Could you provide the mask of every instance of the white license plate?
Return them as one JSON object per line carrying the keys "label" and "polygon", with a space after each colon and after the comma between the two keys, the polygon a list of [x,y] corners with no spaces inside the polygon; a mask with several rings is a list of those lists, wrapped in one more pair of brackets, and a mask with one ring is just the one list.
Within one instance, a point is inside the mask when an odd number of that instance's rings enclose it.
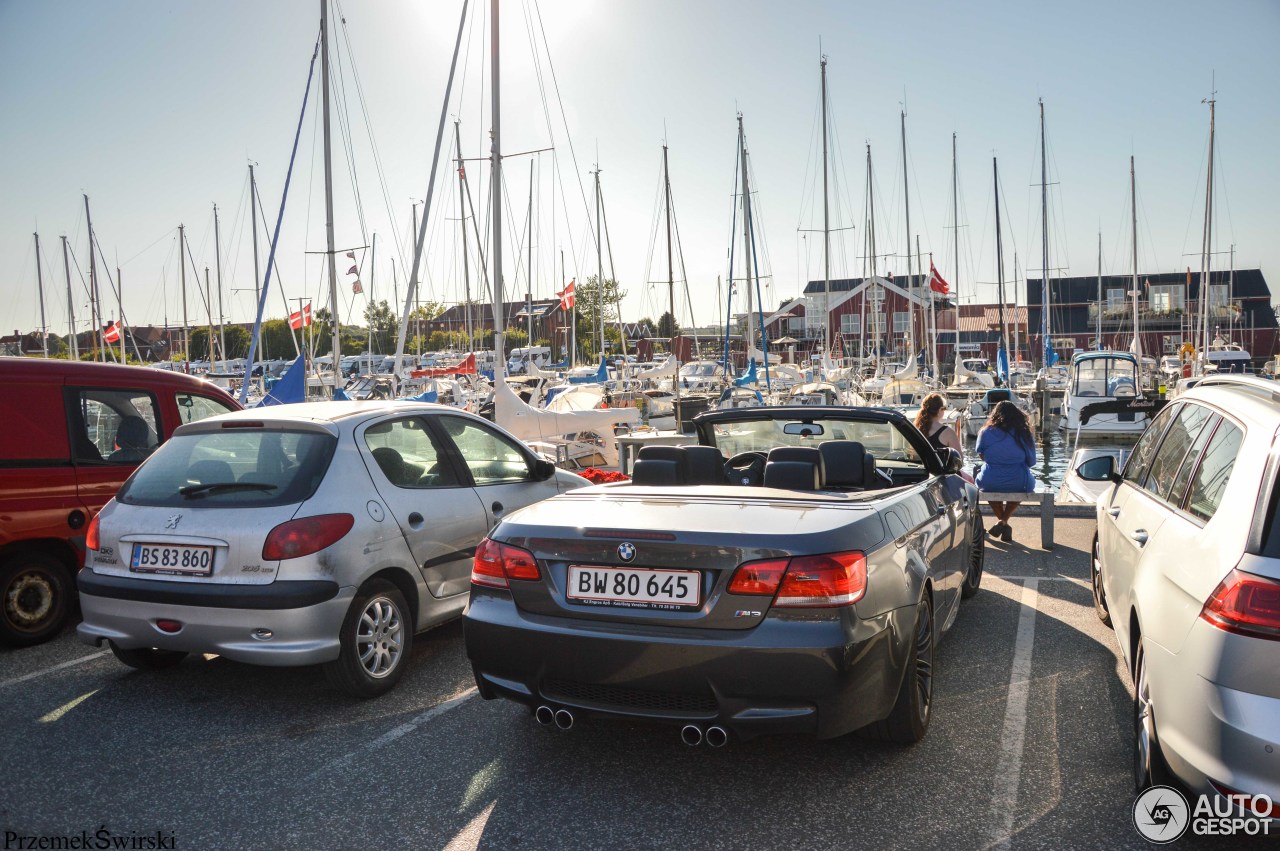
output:
{"label": "white license plate", "polygon": [[698,571],[602,567],[569,565],[567,597],[574,602],[638,608],[684,609],[699,607],[701,577]]}
{"label": "white license plate", "polygon": [[183,575],[208,576],[212,574],[214,555],[214,547],[135,543],[129,567],[134,572]]}

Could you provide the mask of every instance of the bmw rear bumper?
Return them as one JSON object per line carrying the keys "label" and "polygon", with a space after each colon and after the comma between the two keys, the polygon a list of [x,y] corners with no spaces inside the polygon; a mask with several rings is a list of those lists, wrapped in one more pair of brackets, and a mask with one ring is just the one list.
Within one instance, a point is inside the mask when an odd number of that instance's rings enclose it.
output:
{"label": "bmw rear bumper", "polygon": [[465,641],[480,693],[486,698],[502,697],[533,706],[545,704],[572,708],[576,714],[637,718],[672,724],[720,725],[743,739],[765,733],[809,733],[821,738],[839,736],[886,717],[894,704],[910,649],[915,607],[900,609],[873,620],[860,620],[850,608],[773,613],[749,631],[659,628],[529,615],[518,610],[506,592],[474,588],[464,619]]}

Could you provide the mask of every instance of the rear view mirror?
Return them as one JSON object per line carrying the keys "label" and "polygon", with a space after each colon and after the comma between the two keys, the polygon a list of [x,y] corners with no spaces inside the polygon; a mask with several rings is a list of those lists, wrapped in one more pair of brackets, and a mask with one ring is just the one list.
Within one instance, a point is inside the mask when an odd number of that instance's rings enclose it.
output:
{"label": "rear view mirror", "polygon": [[1110,455],[1093,457],[1076,467],[1075,471],[1079,478],[1085,481],[1094,481],[1098,482],[1112,480],[1115,470],[1115,457]]}
{"label": "rear view mirror", "polygon": [[823,435],[825,432],[822,424],[801,422],[791,422],[784,424],[783,430],[786,435],[795,435],[803,437],[811,437]]}

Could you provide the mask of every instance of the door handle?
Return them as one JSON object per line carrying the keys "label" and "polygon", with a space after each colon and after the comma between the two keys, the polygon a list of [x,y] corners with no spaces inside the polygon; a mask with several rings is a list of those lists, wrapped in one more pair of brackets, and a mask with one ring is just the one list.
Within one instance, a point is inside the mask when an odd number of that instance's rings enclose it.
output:
{"label": "door handle", "polygon": [[494,501],[491,506],[492,512],[496,515],[501,513],[504,509],[502,502]]}
{"label": "door handle", "polygon": [[1113,518],[1118,517],[1120,513],[1120,507],[1112,507],[1108,509],[1108,514]]}
{"label": "door handle", "polygon": [[1135,541],[1140,547],[1145,545],[1148,540],[1148,532],[1144,529],[1137,529],[1130,533],[1131,539]]}
{"label": "door handle", "polygon": [[407,518],[409,525],[414,528],[418,528],[423,525],[424,520],[423,516],[419,513],[415,511],[410,513]]}

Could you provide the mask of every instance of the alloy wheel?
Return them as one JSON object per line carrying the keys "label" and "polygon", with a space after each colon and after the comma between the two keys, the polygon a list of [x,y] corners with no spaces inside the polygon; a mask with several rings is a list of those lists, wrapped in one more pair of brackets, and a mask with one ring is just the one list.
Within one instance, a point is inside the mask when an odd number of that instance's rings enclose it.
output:
{"label": "alloy wheel", "polygon": [[399,663],[403,651],[404,626],[400,612],[389,598],[379,595],[369,601],[359,619],[355,640],[358,658],[365,671],[370,677],[381,679],[390,674]]}

